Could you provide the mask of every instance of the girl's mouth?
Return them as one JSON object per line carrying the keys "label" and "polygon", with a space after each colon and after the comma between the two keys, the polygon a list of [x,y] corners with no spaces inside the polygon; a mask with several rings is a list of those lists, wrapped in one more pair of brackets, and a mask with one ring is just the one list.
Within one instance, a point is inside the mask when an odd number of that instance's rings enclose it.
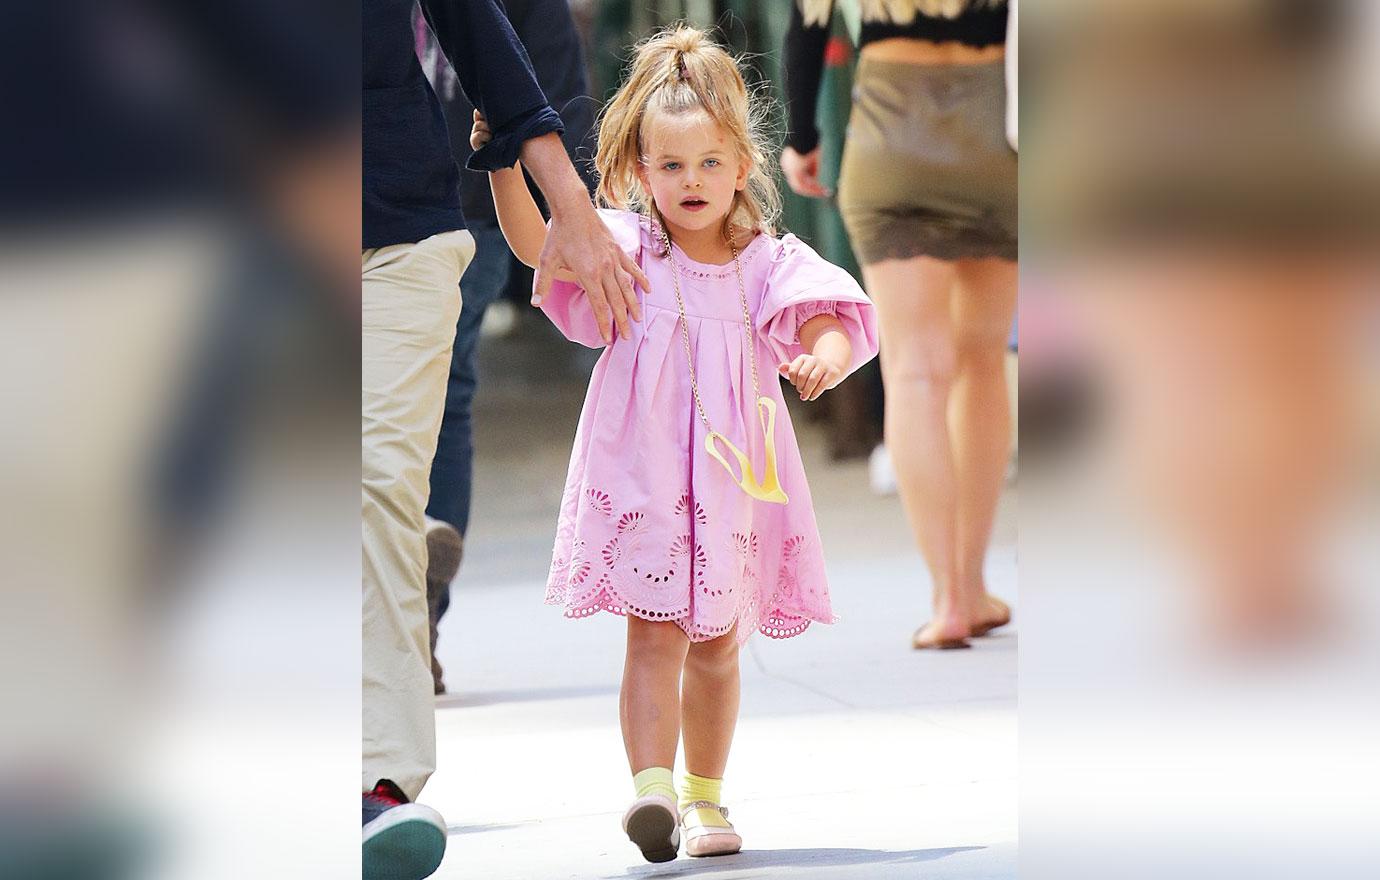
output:
{"label": "girl's mouth", "polygon": [[702,210],[708,206],[708,202],[702,198],[696,197],[688,197],[680,202],[681,207],[692,212]]}

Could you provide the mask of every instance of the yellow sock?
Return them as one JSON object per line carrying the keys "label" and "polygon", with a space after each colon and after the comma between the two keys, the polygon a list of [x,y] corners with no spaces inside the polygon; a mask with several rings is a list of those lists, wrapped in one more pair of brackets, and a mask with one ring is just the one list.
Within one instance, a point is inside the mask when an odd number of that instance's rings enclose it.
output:
{"label": "yellow sock", "polygon": [[633,780],[636,791],[636,796],[640,798],[655,794],[662,795],[676,803],[677,797],[673,782],[673,773],[670,768],[658,767],[652,767],[635,774]]}
{"label": "yellow sock", "polygon": [[[679,807],[684,812],[692,803],[706,801],[717,805],[721,803],[722,780],[700,776],[687,772],[683,779],[682,792]],[[696,824],[712,828],[718,827],[727,828],[731,827],[728,821],[717,809],[699,808],[686,815],[686,821],[690,824]]]}
{"label": "yellow sock", "polygon": [[683,779],[682,791],[679,803],[682,809],[692,803],[699,801],[707,801],[717,804],[721,803],[723,780],[704,777],[687,772]]}

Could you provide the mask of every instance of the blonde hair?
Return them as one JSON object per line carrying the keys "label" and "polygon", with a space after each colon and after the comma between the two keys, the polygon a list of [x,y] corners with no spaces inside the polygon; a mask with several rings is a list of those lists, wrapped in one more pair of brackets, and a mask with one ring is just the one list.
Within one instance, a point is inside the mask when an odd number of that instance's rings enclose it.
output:
{"label": "blonde hair", "polygon": [[646,121],[653,112],[677,114],[703,110],[730,137],[740,160],[749,164],[745,189],[736,192],[722,231],[729,240],[733,224],[770,233],[780,213],[781,197],[769,165],[765,133],[766,104],[749,91],[736,59],[698,29],[680,23],[658,33],[638,44],[626,79],[601,114],[595,163],[600,177],[597,192],[598,201],[606,207],[659,213],[637,174],[643,156]]}

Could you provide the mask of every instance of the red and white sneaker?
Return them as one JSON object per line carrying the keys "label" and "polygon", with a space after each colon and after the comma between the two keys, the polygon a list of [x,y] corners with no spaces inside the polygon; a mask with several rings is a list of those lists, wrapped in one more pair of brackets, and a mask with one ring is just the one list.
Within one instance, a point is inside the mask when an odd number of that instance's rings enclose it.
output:
{"label": "red and white sneaker", "polygon": [[446,849],[447,827],[440,814],[432,808],[409,802],[404,794],[391,781],[381,780],[372,791],[363,793],[363,880],[420,880],[433,874],[440,865]]}

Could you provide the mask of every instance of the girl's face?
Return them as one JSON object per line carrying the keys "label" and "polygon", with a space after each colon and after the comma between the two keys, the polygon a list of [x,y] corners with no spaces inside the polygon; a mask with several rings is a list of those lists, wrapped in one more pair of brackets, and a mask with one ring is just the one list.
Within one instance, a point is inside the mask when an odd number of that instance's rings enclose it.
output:
{"label": "girl's face", "polygon": [[749,171],[729,137],[702,109],[677,115],[658,113],[648,117],[643,157],[638,174],[645,189],[651,193],[658,210],[674,231],[697,232],[719,226],[730,211],[735,193],[745,188]]}

